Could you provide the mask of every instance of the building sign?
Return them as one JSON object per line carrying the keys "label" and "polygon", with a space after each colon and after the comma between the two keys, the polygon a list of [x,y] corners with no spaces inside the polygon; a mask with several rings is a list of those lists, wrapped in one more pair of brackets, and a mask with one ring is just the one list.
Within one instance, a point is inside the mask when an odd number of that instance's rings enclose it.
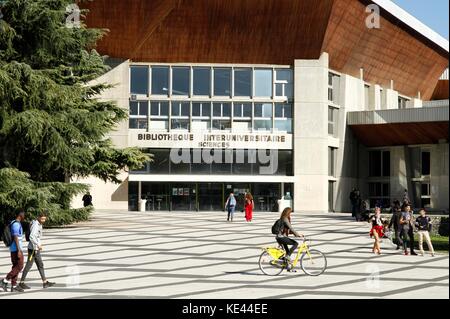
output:
{"label": "building sign", "polygon": [[162,133],[129,131],[129,146],[133,146],[143,148],[209,148],[232,149],[292,149],[292,134],[280,133],[188,133],[170,133],[166,132]]}

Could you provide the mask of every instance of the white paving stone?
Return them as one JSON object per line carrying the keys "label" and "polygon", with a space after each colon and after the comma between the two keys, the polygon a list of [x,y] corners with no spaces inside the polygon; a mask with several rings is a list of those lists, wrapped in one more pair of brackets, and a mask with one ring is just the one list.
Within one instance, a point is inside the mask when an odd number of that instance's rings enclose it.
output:
{"label": "white paving stone", "polygon": [[[326,273],[318,277],[310,277],[302,273],[283,273],[277,277],[269,277],[262,274],[257,265],[262,246],[276,245],[270,229],[278,214],[255,213],[253,223],[245,223],[243,214],[237,213],[233,223],[226,222],[226,215],[222,212],[171,212],[146,213],[111,211],[96,211],[91,220],[64,228],[45,229],[43,257],[48,277],[57,282],[57,286],[46,290],[42,289],[37,270],[33,268],[28,277],[32,290],[22,294],[0,293],[0,298],[217,298],[313,298],[448,298],[449,254],[440,254],[436,257],[403,256],[386,240],[382,243],[383,255],[377,256],[371,253],[372,240],[368,236],[369,227],[367,223],[356,223],[345,214],[323,214],[301,213],[296,215],[293,220],[294,227],[312,239],[312,246],[327,254],[329,266]],[[0,270],[4,275],[10,268],[8,251],[3,247],[0,251]],[[75,279],[68,275],[74,272],[79,271],[79,286],[68,285]],[[379,271],[379,281],[370,280],[373,271]]]}

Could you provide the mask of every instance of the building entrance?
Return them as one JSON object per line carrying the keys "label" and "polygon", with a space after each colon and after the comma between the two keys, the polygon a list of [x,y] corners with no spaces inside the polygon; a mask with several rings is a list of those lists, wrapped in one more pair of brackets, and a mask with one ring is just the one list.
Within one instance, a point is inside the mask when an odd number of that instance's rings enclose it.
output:
{"label": "building entrance", "polygon": [[[244,211],[244,199],[245,193],[249,192],[253,195],[255,206],[255,211],[276,212],[278,209],[277,201],[281,198],[282,187],[281,183],[215,183],[211,182],[197,183],[129,182],[129,210],[133,211],[137,211],[139,206],[139,196],[143,199],[147,199],[145,210],[148,211],[224,211],[225,202],[232,191],[237,199],[236,211]],[[284,189],[293,197],[292,188],[292,184],[284,184]]]}

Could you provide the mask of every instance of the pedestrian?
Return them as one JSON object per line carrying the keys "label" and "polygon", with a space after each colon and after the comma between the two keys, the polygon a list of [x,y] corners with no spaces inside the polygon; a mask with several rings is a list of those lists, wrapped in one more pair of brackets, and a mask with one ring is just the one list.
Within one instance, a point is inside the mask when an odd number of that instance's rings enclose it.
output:
{"label": "pedestrian", "polygon": [[422,208],[419,212],[420,216],[416,218],[415,224],[417,228],[418,232],[419,240],[419,248],[422,256],[425,256],[423,246],[423,238],[425,237],[427,244],[429,250],[432,257],[436,256],[435,255],[434,249],[431,241],[430,234],[432,227],[431,219],[430,217],[426,215],[426,211]]}
{"label": "pedestrian", "polygon": [[409,197],[408,190],[406,189],[404,189],[403,202],[403,204],[407,204],[411,205],[411,202]]}
{"label": "pedestrian", "polygon": [[45,275],[44,267],[41,255],[41,251],[43,250],[42,242],[43,226],[47,219],[45,212],[40,212],[37,219],[32,222],[30,232],[28,248],[28,252],[27,261],[19,285],[20,289],[29,289],[31,288],[24,283],[28,274],[35,261],[43,283],[43,288],[53,287],[56,284],[48,281]]}
{"label": "pedestrian", "polygon": [[350,194],[349,198],[351,202],[352,208],[352,217],[356,218],[357,217],[357,213],[360,208],[361,200],[359,193],[359,191],[355,188],[353,188]]}
{"label": "pedestrian", "polygon": [[404,254],[409,256],[408,249],[409,245],[411,255],[417,255],[414,250],[414,243],[413,222],[413,218],[410,204],[404,203],[402,206],[402,214],[400,220],[400,231],[403,243]]}
{"label": "pedestrian", "polygon": [[396,250],[399,250],[403,245],[402,237],[400,233],[400,220],[402,213],[402,211],[400,203],[397,199],[393,203],[391,210],[392,215],[390,221],[389,225],[389,229],[395,228],[394,229],[395,238]]}
{"label": "pedestrian", "polygon": [[252,193],[246,193],[245,198],[245,203],[244,208],[245,206],[245,217],[247,222],[251,222],[252,220],[252,215],[254,207],[254,203],[253,196],[250,194]]}
{"label": "pedestrian", "polygon": [[87,192],[83,197],[82,199],[84,207],[92,206],[93,205],[92,202],[92,197],[90,193],[91,192]]}
{"label": "pedestrian", "polygon": [[369,221],[372,225],[372,227],[370,231],[370,237],[374,238],[374,242],[372,251],[375,254],[381,255],[381,247],[380,245],[381,239],[384,235],[384,227],[385,223],[381,216],[381,210],[380,206],[375,208],[375,213],[369,220]]}
{"label": "pedestrian", "polygon": [[9,247],[12,265],[12,269],[11,270],[2,281],[1,286],[6,293],[9,284],[11,284],[11,292],[23,292],[23,289],[17,285],[18,274],[22,271],[24,262],[24,258],[22,250],[22,245],[24,233],[21,223],[25,220],[25,213],[23,209],[17,209],[14,220],[10,222],[9,226],[11,234],[12,242]]}
{"label": "pedestrian", "polygon": [[227,221],[233,221],[234,213],[236,205],[236,199],[233,192],[230,192],[225,204],[225,209],[227,212]]}

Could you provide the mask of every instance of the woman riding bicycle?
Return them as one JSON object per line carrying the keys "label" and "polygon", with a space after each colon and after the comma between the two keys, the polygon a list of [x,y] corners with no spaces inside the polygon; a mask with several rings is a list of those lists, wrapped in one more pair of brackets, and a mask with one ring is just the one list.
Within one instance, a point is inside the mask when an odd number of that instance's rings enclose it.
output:
{"label": "woman riding bicycle", "polygon": [[[290,260],[290,257],[295,250],[298,246],[298,242],[291,238],[289,238],[289,234],[292,234],[297,237],[304,237],[304,235],[299,233],[294,230],[291,224],[291,218],[292,208],[288,207],[282,211],[280,218],[276,223],[279,223],[278,228],[278,234],[276,234],[276,241],[283,247],[286,252],[286,259]],[[289,246],[293,246],[290,248],[289,250]]]}

